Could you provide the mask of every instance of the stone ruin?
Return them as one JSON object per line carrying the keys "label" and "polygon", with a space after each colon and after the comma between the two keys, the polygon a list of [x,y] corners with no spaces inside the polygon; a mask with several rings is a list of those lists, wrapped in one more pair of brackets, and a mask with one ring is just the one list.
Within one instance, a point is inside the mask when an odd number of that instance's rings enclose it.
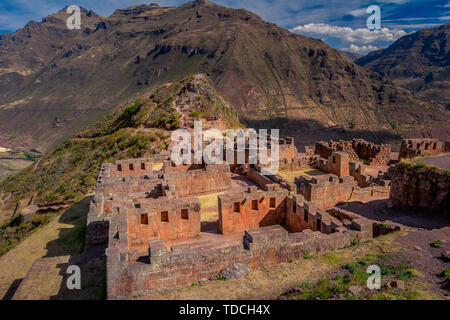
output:
{"label": "stone ruin", "polygon": [[[354,201],[368,202],[379,199],[389,199],[392,206],[406,210],[425,209],[435,213],[449,212],[450,179],[448,172],[426,168],[413,168],[400,164],[387,166],[390,159],[390,146],[373,144],[362,140],[320,142],[313,146],[305,146],[305,153],[299,153],[292,138],[281,138],[280,143],[279,171],[317,171],[313,176],[301,174],[291,183],[279,174],[262,175],[262,164],[249,164],[250,146],[245,147],[245,165],[237,164],[235,150],[233,163],[220,165],[174,165],[167,153],[147,158],[123,160],[102,165],[87,218],[86,239],[86,250],[106,252],[107,299],[121,299],[184,286],[207,279],[216,279],[221,272],[239,264],[250,269],[299,259],[307,255],[321,254],[400,229],[395,223],[387,224],[371,220],[336,206],[341,202]],[[16,292],[17,297],[22,297],[28,287],[33,287],[55,263],[67,261],[67,257],[37,259]],[[215,217],[203,218],[202,196],[218,197]]]}
{"label": "stone ruin", "polygon": [[[320,158],[315,151],[299,155],[292,138],[287,138],[280,152],[283,157],[280,161],[280,167],[287,171],[314,165],[328,171],[308,182],[297,178],[297,183],[289,182],[277,174],[266,176],[261,174],[261,165],[245,165],[244,174],[233,173],[233,165],[187,165],[175,166],[166,154],[150,158],[126,160],[103,165],[97,182],[96,193],[90,207],[87,224],[86,246],[105,245],[107,260],[107,298],[116,299],[188,285],[199,280],[216,278],[222,270],[235,263],[242,263],[251,268],[298,259],[306,254],[313,255],[344,247],[355,241],[371,239],[379,228],[377,223],[335,207],[338,202],[348,200],[349,193],[359,185],[355,167],[360,168],[356,163],[351,164],[349,155],[343,152],[331,152],[329,159]],[[217,221],[202,221],[202,206],[198,196],[217,192]],[[388,182],[383,186],[381,182],[378,186],[388,188]],[[374,195],[371,189],[369,199]]]}
{"label": "stone ruin", "polygon": [[399,156],[399,159],[410,159],[419,156],[433,155],[450,152],[450,141],[444,142],[437,139],[428,139],[422,138],[420,139],[403,139],[401,145]]}

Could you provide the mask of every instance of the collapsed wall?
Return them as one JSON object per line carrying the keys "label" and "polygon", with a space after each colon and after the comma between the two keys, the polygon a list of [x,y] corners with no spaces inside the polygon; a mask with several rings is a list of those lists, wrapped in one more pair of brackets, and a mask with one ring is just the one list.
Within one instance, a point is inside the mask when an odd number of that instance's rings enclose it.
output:
{"label": "collapsed wall", "polygon": [[390,200],[393,207],[404,210],[409,210],[423,212],[430,212],[438,214],[445,214],[449,215],[450,199],[450,176],[448,171],[427,167],[422,168],[414,166],[413,164],[400,163],[389,169],[388,174],[392,180],[390,194]]}
{"label": "collapsed wall", "polygon": [[345,141],[341,140],[335,141],[332,140],[328,142],[322,141],[316,143],[315,150],[315,154],[317,154],[324,159],[328,159],[334,151],[341,151],[347,153],[351,161],[359,161],[362,159],[369,165],[386,165],[390,160],[391,146],[386,144],[379,145],[360,139],[354,139],[351,141]]}

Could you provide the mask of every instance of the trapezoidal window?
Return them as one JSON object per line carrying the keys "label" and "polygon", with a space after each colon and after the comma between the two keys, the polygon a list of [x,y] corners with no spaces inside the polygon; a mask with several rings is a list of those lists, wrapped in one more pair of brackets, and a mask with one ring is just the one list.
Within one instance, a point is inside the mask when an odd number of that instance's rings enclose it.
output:
{"label": "trapezoidal window", "polygon": [[295,202],[293,204],[293,213],[296,213],[296,208],[297,206]]}
{"label": "trapezoidal window", "polygon": [[240,204],[239,202],[235,202],[233,206],[233,211],[239,213],[240,211]]}
{"label": "trapezoidal window", "polygon": [[133,164],[129,164],[129,170],[134,170],[134,168]]}
{"label": "trapezoidal window", "polygon": [[308,212],[306,209],[304,212],[304,221],[307,222],[308,222]]}
{"label": "trapezoidal window", "polygon": [[181,212],[181,219],[188,220],[189,218],[188,209],[182,209]]}
{"label": "trapezoidal window", "polygon": [[276,198],[270,198],[270,208],[276,208]]}
{"label": "trapezoidal window", "polygon": [[146,214],[141,214],[141,224],[144,225],[148,225],[148,215]]}
{"label": "trapezoidal window", "polygon": [[119,163],[119,165],[117,165],[117,171],[122,171],[122,167]]}
{"label": "trapezoidal window", "polygon": [[332,159],[333,160],[333,164],[337,163],[336,162],[336,158],[334,155]]}
{"label": "trapezoidal window", "polygon": [[252,210],[258,210],[258,200],[252,200]]}
{"label": "trapezoidal window", "polygon": [[437,143],[434,143],[433,146],[433,150],[436,150],[437,148]]}
{"label": "trapezoidal window", "polygon": [[162,211],[161,214],[161,222],[169,222],[169,215],[168,211]]}
{"label": "trapezoidal window", "polygon": [[145,170],[145,163],[141,163],[141,169],[144,170]]}

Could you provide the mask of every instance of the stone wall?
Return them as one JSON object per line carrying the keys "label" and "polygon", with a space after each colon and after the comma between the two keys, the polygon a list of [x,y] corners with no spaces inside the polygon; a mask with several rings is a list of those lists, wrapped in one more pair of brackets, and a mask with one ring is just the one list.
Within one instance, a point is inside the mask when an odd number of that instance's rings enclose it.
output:
{"label": "stone wall", "polygon": [[417,168],[412,165],[400,163],[393,167],[389,168],[388,174],[392,180],[390,192],[390,200],[393,207],[401,209],[422,212],[432,212],[438,214],[444,214],[449,215],[450,197],[449,198],[450,188],[450,176],[447,171],[439,169],[435,170],[429,167],[421,168]]}
{"label": "stone wall", "polygon": [[128,217],[128,232],[130,248],[136,247],[147,244],[149,240],[176,240],[194,238],[198,236],[200,232],[200,200],[196,199],[161,199],[149,201],[144,199],[137,204],[126,207],[126,213]]}
{"label": "stone wall", "polygon": [[218,197],[219,201],[219,228],[222,234],[227,234],[237,232],[242,232],[248,229],[261,227],[278,224],[284,225],[286,221],[286,203],[287,191],[282,189],[266,191],[258,191],[256,187],[250,187],[247,192],[223,194]]}
{"label": "stone wall", "polygon": [[354,139],[351,141],[344,141],[342,140],[325,142],[323,141],[316,143],[315,154],[316,154],[325,159],[329,159],[333,151],[342,151],[348,154],[351,161],[358,161],[363,158],[370,165],[386,165],[390,161],[391,147],[392,146],[383,144],[379,145],[360,139]]}
{"label": "stone wall", "polygon": [[423,138],[419,139],[403,139],[402,142],[399,154],[399,159],[408,159],[413,158],[417,156],[424,155],[431,155],[438,154],[444,151],[445,148],[444,143],[436,139],[428,139]]}
{"label": "stone wall", "polygon": [[184,171],[180,173],[176,172],[164,174],[164,178],[168,181],[169,185],[173,186],[178,197],[182,197],[192,195],[197,195],[203,193],[209,193],[220,192],[229,189],[231,186],[231,174],[229,165],[208,165],[205,169]]}
{"label": "stone wall", "polygon": [[323,209],[335,206],[339,202],[347,201],[351,198],[353,189],[357,186],[357,182],[350,176],[340,178],[332,174],[325,174],[311,178],[302,176],[296,179],[299,194],[303,195],[305,199],[315,204],[318,208]]}
{"label": "stone wall", "polygon": [[110,166],[110,177],[126,177],[144,175],[146,174],[151,175],[153,174],[153,164],[150,158],[141,158],[143,159],[138,159],[122,160],[118,161],[113,165]]}
{"label": "stone wall", "polygon": [[223,244],[200,241],[174,246],[169,251],[161,240],[152,241],[148,243],[148,258],[143,260],[138,251],[128,250],[128,239],[126,221],[121,215],[112,219],[111,230],[119,230],[117,235],[111,234],[108,248],[106,252],[107,258],[107,297],[112,300],[137,294],[148,294],[159,290],[189,285],[203,278],[207,279],[217,277],[221,270],[230,265],[238,262],[246,264],[251,268],[289,261],[290,258],[299,259],[306,253],[313,255],[324,253],[334,248],[341,248],[356,240],[366,240],[372,238],[372,222],[362,218],[352,222],[349,226],[334,225],[330,223],[331,233],[326,234],[316,231],[306,230],[295,233],[289,233],[278,225],[246,230],[243,241],[228,242]]}

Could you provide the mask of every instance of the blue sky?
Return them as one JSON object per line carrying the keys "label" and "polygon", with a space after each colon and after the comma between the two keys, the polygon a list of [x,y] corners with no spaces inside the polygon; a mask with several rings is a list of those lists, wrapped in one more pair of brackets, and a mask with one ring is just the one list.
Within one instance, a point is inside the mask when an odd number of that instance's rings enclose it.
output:
{"label": "blue sky", "polygon": [[[435,26],[450,22],[450,0],[381,0],[377,1],[363,0],[219,0],[213,1],[225,6],[237,8],[245,8],[258,14],[264,19],[289,29],[294,32],[321,39],[336,48],[357,52],[363,54],[373,50],[387,46],[400,37],[408,33],[424,28]],[[115,9],[128,7],[134,5],[156,3],[162,6],[170,6],[182,4],[187,0],[69,0],[0,0],[0,33],[7,31],[14,31],[23,27],[30,20],[40,21],[43,17],[56,12],[69,5],[78,5],[106,16],[110,15]],[[370,14],[365,13],[368,5],[378,5],[381,9],[381,30],[369,31],[366,26],[366,21]]]}

